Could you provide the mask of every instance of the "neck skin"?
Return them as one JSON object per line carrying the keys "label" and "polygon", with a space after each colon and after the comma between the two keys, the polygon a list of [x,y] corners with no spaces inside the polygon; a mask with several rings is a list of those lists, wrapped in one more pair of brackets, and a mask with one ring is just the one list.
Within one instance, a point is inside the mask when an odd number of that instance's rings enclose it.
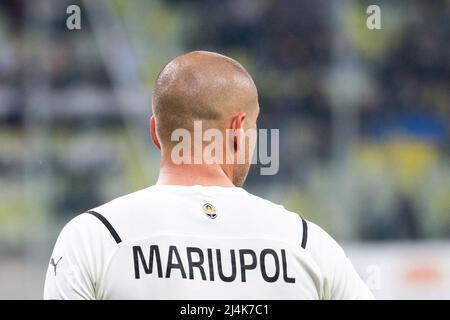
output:
{"label": "neck skin", "polygon": [[162,161],[161,167],[157,184],[160,185],[181,185],[190,186],[194,185],[211,186],[231,187],[235,187],[222,167],[216,164],[197,164],[199,165],[191,164],[190,165],[184,164],[176,165]]}

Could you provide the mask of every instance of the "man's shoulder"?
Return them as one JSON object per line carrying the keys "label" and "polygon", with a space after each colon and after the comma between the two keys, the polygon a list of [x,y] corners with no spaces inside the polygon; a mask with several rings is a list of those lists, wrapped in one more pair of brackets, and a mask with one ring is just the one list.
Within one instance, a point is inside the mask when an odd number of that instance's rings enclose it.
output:
{"label": "man's shoulder", "polygon": [[290,220],[294,219],[295,220],[302,219],[301,214],[286,209],[283,205],[259,196],[249,192],[247,192],[249,198],[252,202],[252,204],[265,209],[261,211],[270,215],[275,215],[279,218],[283,217]]}
{"label": "man's shoulder", "polygon": [[91,208],[73,217],[70,221],[66,223],[61,231],[61,235],[74,235],[78,234],[80,236],[98,233],[98,229],[104,229],[104,225],[109,223],[110,220],[115,218],[120,212],[124,213],[124,210],[133,210],[133,206],[138,205],[145,196],[146,189],[142,189],[116,198],[109,201],[96,207]]}
{"label": "man's shoulder", "polygon": [[287,233],[297,234],[298,243],[305,249],[314,260],[320,263],[326,263],[327,259],[342,258],[345,254],[342,248],[332,236],[319,225],[306,218],[299,212],[290,211],[282,205],[250,193],[249,194],[253,203],[259,207],[258,214],[261,218],[266,218],[265,220],[271,224],[272,228],[284,228]]}
{"label": "man's shoulder", "polygon": [[90,250],[100,244],[99,239],[108,239],[109,235],[103,224],[98,219],[92,215],[87,213],[83,213],[77,215],[67,222],[61,230],[58,236],[57,245],[63,246],[67,248],[67,246],[75,248],[80,246]]}
{"label": "man's shoulder", "polygon": [[287,224],[299,225],[301,229],[302,239],[302,245],[306,250],[311,252],[314,257],[317,254],[323,255],[324,252],[329,252],[334,255],[339,255],[344,254],[342,248],[332,236],[319,225],[304,217],[302,213],[289,210],[282,205],[272,201],[250,193],[248,194],[266,210],[260,211],[267,214],[269,219],[273,221],[278,219],[286,225]]}
{"label": "man's shoulder", "polygon": [[334,263],[340,264],[347,259],[345,252],[339,243],[326,231],[320,226],[308,220],[305,220],[307,224],[307,238],[308,240],[305,249],[320,268],[326,273],[336,267]]}
{"label": "man's shoulder", "polygon": [[113,216],[120,212],[124,213],[126,211],[132,211],[138,207],[143,205],[147,202],[152,200],[152,194],[149,190],[149,188],[145,188],[140,190],[117,197],[113,199],[98,206],[91,208],[86,211],[87,213],[92,212],[96,212],[107,217]]}

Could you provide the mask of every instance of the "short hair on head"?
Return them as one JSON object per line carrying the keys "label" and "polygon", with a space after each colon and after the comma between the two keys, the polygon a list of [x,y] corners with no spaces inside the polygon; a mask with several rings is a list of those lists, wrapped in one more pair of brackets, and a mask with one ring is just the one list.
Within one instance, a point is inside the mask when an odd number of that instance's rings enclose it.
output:
{"label": "short hair on head", "polygon": [[152,108],[156,119],[158,139],[162,145],[171,141],[171,133],[176,129],[182,128],[192,131],[194,121],[201,120],[208,125],[215,126],[220,126],[222,121],[227,118],[235,112],[246,111],[253,107],[257,106],[257,91],[252,78],[245,68],[235,60],[220,54],[206,51],[194,51],[175,58],[164,67],[158,75],[154,87]]}

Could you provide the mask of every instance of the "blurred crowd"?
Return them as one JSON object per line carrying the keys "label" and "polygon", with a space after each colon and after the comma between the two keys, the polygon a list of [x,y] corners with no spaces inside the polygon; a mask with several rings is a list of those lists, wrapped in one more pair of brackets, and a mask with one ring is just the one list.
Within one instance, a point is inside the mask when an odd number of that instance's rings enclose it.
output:
{"label": "blurred crowd", "polygon": [[[333,214],[338,229],[343,230],[339,225],[357,221],[352,235],[365,239],[415,239],[450,235],[449,135],[450,123],[450,5],[448,1],[380,1],[382,30],[369,30],[366,25],[368,1],[343,1],[333,5],[328,1],[283,1],[225,1],[218,5],[213,1],[199,1],[194,4],[196,26],[185,42],[188,49],[207,48],[231,53],[245,63],[254,75],[260,91],[262,110],[261,125],[281,129],[280,174],[271,180],[279,188],[290,184],[293,188],[292,201],[305,209],[312,219],[320,211],[328,221],[333,221]],[[192,2],[172,0],[173,4]],[[261,177],[254,177],[255,185],[260,182]]]}
{"label": "blurred crowd", "polygon": [[[222,52],[240,61],[252,73],[259,90],[261,110],[260,128],[280,128],[280,172],[274,176],[259,176],[259,170],[252,170],[247,183],[249,190],[272,199],[322,225],[338,238],[366,240],[450,238],[450,3],[444,0],[428,1],[378,1],[382,14],[382,30],[368,30],[366,24],[368,1],[282,0],[247,1],[179,0],[153,1],[105,1],[104,13],[114,13],[129,41],[99,41],[102,19],[85,13],[90,9],[81,1],[54,1],[0,0],[0,231],[12,237],[24,228],[24,220],[31,218],[58,224],[73,216],[121,194],[133,191],[153,183],[158,168],[157,153],[147,137],[146,120],[150,114],[150,105],[131,109],[134,100],[149,101],[152,82],[160,68],[173,57],[185,51],[200,49]],[[65,26],[66,17],[65,8],[70,4],[79,4],[82,9],[82,30],[68,31]],[[123,84],[135,68],[129,61],[136,61],[138,77],[147,93],[135,92]],[[126,58],[112,61],[98,46],[106,42]]]}

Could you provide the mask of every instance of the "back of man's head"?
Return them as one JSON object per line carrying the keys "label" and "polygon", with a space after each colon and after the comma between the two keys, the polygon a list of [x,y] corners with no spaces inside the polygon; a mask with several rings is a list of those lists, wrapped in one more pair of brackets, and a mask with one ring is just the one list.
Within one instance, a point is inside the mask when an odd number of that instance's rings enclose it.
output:
{"label": "back of man's head", "polygon": [[175,58],[164,67],[157,78],[154,90],[152,107],[155,120],[157,142],[160,146],[163,154],[168,154],[177,141],[172,141],[172,133],[178,129],[185,129],[193,133],[194,127],[194,121],[201,121],[203,130],[214,128],[223,132],[224,136],[227,129],[244,129],[256,128],[256,121],[259,110],[257,90],[253,80],[249,74],[241,64],[234,60],[221,54],[204,51],[194,51]]}
{"label": "back of man's head", "polygon": [[195,51],[177,57],[167,64],[160,73],[156,81],[153,97],[153,112],[158,123],[157,132],[161,144],[171,144],[170,136],[175,129],[184,128],[189,130],[193,128],[193,121],[200,120],[215,127],[226,127],[225,120],[238,112],[250,112],[256,110],[258,105],[256,88],[251,77],[241,64],[234,60],[220,54],[204,51]]}

